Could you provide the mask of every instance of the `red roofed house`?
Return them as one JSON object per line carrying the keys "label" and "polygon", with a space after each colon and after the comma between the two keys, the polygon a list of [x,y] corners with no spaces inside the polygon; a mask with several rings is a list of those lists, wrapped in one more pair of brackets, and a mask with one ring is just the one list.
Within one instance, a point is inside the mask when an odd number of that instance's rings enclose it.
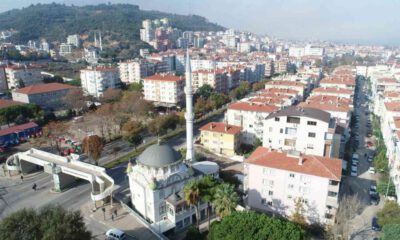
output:
{"label": "red roofed house", "polygon": [[236,151],[239,147],[240,143],[240,134],[241,128],[239,127],[219,122],[210,122],[200,128],[201,134],[201,144],[206,148],[211,151],[215,153],[230,156],[234,156]]}
{"label": "red roofed house", "polygon": [[157,105],[165,106],[169,107],[176,106],[184,100],[184,94],[185,78],[169,74],[155,74],[157,75],[150,76],[143,79],[144,99],[153,102]]}
{"label": "red roofed house", "polygon": [[251,102],[237,102],[229,105],[226,114],[227,123],[242,128],[242,134],[241,139],[243,143],[249,144],[253,144],[257,138],[262,141],[263,137],[263,125],[262,121],[272,112],[279,110],[276,106],[264,104],[259,104]]}
{"label": "red roofed house", "polygon": [[295,201],[300,201],[305,209],[304,215],[308,223],[330,224],[333,223],[338,205],[338,198],[340,183],[342,175],[342,160],[338,159],[311,155],[305,155],[295,151],[281,152],[283,151],[273,151],[263,147],[258,147],[245,162],[245,166],[246,176],[244,182],[244,188],[248,195],[247,202],[248,207],[257,211],[275,213],[289,218],[293,214],[295,207]]}
{"label": "red roofed house", "polygon": [[25,103],[33,103],[38,105],[44,108],[50,108],[55,109],[64,107],[63,99],[70,89],[77,88],[70,85],[58,83],[50,83],[48,84],[40,84],[34,85],[16,90],[12,92],[12,96],[14,101]]}

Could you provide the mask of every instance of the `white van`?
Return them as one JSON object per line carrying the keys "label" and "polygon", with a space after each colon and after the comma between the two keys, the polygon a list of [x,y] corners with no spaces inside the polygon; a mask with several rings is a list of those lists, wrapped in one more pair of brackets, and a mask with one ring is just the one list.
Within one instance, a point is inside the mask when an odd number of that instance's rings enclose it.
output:
{"label": "white van", "polygon": [[112,228],[114,229],[109,229],[106,233],[106,239],[109,240],[125,240],[126,238],[126,236],[124,232],[118,229]]}

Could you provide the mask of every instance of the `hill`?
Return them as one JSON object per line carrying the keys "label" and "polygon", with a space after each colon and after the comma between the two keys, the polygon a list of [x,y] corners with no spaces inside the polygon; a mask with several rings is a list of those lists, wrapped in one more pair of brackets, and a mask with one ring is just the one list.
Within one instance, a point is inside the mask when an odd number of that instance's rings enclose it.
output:
{"label": "hill", "polygon": [[132,43],[141,45],[144,42],[139,41],[139,30],[144,19],[153,19],[166,17],[170,19],[171,25],[182,30],[205,31],[211,31],[224,30],[224,28],[216,24],[210,22],[203,17],[195,15],[181,15],[165,13],[157,11],[148,11],[140,10],[138,6],[127,4],[104,4],[93,6],[83,6],[83,7],[54,4],[40,4],[32,5],[26,8],[11,10],[0,14],[0,30],[14,29],[19,32],[12,37],[13,42],[18,43],[25,43],[29,40],[36,40],[44,38],[51,42],[65,42],[66,36],[72,34],[90,35],[96,30],[101,30],[105,36],[105,41],[111,42],[121,42],[128,41]]}

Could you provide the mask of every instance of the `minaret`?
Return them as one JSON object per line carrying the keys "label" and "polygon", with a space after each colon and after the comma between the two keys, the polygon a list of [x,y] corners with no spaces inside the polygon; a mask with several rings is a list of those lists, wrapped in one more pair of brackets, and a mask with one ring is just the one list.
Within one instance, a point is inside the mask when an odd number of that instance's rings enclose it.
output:
{"label": "minaret", "polygon": [[100,51],[103,51],[102,40],[101,30],[100,32],[99,30],[99,37]]}
{"label": "minaret", "polygon": [[95,30],[94,35],[95,48],[96,47],[98,47],[97,37],[97,33]]}
{"label": "minaret", "polygon": [[193,144],[194,140],[193,139],[193,122],[194,118],[193,109],[193,102],[192,81],[192,76],[190,60],[189,54],[189,50],[187,48],[186,61],[185,80],[186,84],[185,88],[186,100],[186,111],[185,115],[186,121],[186,133],[187,147],[186,160],[189,162],[194,162],[195,160]]}

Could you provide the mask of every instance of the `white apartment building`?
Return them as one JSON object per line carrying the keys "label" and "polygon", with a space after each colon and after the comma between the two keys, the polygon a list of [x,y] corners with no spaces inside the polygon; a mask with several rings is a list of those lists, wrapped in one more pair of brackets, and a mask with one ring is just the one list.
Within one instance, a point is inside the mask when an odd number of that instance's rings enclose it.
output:
{"label": "white apartment building", "polygon": [[15,65],[11,66],[8,66],[4,68],[7,81],[8,89],[13,89],[17,88],[26,87],[36,84],[39,84],[43,82],[43,77],[41,74],[40,68],[32,66],[20,65]]}
{"label": "white apartment building", "polygon": [[278,110],[280,108],[270,105],[262,104],[258,104],[251,102],[242,102],[237,102],[229,105],[225,117],[228,123],[228,124],[240,127],[242,129],[241,140],[244,143],[249,144],[253,144],[257,138],[263,142],[263,122],[267,117],[270,113]]}
{"label": "white apartment building", "polygon": [[279,89],[283,89],[294,90],[298,92],[300,97],[300,100],[302,100],[306,97],[307,91],[308,88],[309,90],[309,86],[301,82],[292,81],[284,80],[273,80],[275,81],[270,81],[265,84],[265,89],[275,88]]}
{"label": "white apartment building", "polygon": [[5,69],[4,67],[0,66],[0,92],[6,91],[8,89],[6,76]]}
{"label": "white apartment building", "polygon": [[119,72],[117,68],[99,67],[89,67],[89,68],[81,70],[80,74],[82,87],[86,93],[95,97],[101,97],[106,89],[110,88],[116,88],[120,87],[120,83]]}
{"label": "white apartment building", "polygon": [[296,106],[292,106],[270,114],[264,121],[263,142],[263,147],[279,150],[295,150],[307,154],[330,157],[338,157],[340,153],[340,134],[335,134],[336,122],[329,113],[318,109],[310,108],[303,108]]}
{"label": "white apartment building", "polygon": [[155,74],[157,75],[150,76],[143,79],[144,99],[150,101],[154,102],[155,105],[167,106],[169,107],[176,106],[182,102],[184,97],[184,91],[185,81],[184,77],[167,74]]}
{"label": "white apartment building", "polygon": [[144,77],[150,76],[155,74],[156,70],[156,64],[152,62],[144,60],[134,59],[136,60],[125,61],[127,62],[121,62],[118,64],[120,73],[120,78],[122,82],[127,83],[137,83],[141,82]]}
{"label": "white apartment building", "polygon": [[353,99],[354,91],[350,89],[341,88],[335,87],[318,87],[313,90],[310,96],[333,96],[343,98],[348,98]]}
{"label": "white apartment building", "polygon": [[321,58],[324,54],[324,48],[316,46],[309,44],[304,48],[304,55],[309,56],[321,56]]}
{"label": "white apartment building", "polygon": [[196,58],[192,59],[191,60],[192,71],[203,70],[208,70],[215,69],[216,67],[216,62],[214,60],[206,59],[194,59]]}
{"label": "white apartment building", "polygon": [[69,35],[67,38],[67,44],[70,44],[76,47],[76,48],[80,48],[81,44],[81,42],[80,38],[78,34],[73,34],[75,35]]}
{"label": "white apartment building", "polygon": [[289,50],[289,55],[290,57],[294,57],[298,58],[303,56],[305,55],[305,51],[304,47],[290,47]]}
{"label": "white apartment building", "polygon": [[338,199],[342,168],[342,161],[339,159],[310,155],[304,155],[295,151],[284,152],[271,150],[263,147],[258,147],[253,154],[246,160],[244,169],[245,175],[244,188],[248,195],[246,203],[248,207],[256,211],[273,213],[288,218],[292,216],[295,211],[295,201],[300,201],[305,210],[304,213],[305,218],[308,223],[333,224],[338,206]]}
{"label": "white apartment building", "polygon": [[62,43],[61,43],[59,47],[59,55],[61,56],[65,56],[71,54],[73,49],[73,45],[72,44]]}

